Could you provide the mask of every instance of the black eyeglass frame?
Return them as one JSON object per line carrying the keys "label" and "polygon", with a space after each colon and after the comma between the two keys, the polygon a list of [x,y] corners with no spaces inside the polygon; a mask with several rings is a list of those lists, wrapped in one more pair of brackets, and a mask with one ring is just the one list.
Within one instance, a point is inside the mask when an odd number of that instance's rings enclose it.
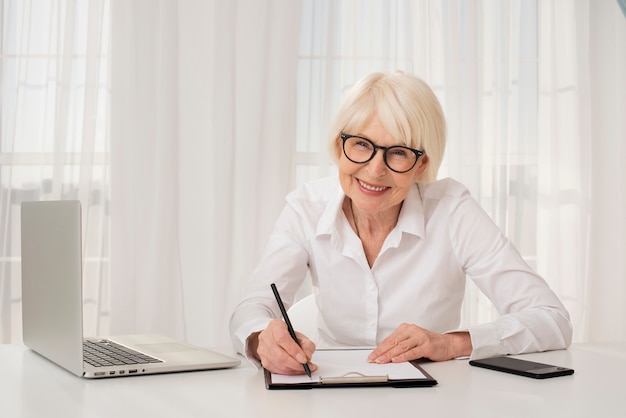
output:
{"label": "black eyeglass frame", "polygon": [[[419,159],[425,152],[421,150],[414,149],[409,147],[398,145],[387,147],[380,146],[376,144],[371,140],[362,136],[345,134],[341,131],[340,136],[342,140],[342,149],[345,156],[352,162],[358,164],[365,164],[373,159],[379,149],[383,151],[383,159],[387,167],[391,170],[397,173],[405,173],[413,169]],[[411,151],[416,155],[416,159],[413,164],[409,169],[401,171],[395,169],[390,166],[387,160],[387,150],[398,148]],[[345,147],[345,143],[350,138],[358,138],[371,144],[373,148],[373,151],[370,157],[364,161],[355,161],[348,156]]]}

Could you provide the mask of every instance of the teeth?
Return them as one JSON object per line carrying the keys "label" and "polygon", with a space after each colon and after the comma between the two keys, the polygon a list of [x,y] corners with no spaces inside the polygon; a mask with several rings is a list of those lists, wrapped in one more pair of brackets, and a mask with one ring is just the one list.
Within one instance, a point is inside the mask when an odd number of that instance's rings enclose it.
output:
{"label": "teeth", "polygon": [[361,186],[366,189],[372,191],[378,192],[382,191],[386,189],[386,187],[377,187],[367,184],[360,180],[358,180]]}

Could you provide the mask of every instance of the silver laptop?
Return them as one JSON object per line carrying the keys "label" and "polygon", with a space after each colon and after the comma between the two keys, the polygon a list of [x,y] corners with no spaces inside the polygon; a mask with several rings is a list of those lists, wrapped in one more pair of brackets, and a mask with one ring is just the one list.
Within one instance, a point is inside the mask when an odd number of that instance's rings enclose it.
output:
{"label": "silver laptop", "polygon": [[240,359],[158,335],[135,335],[89,338],[83,338],[82,253],[81,206],[79,201],[43,201],[21,203],[22,296],[23,324],[23,343],[36,352],[78,376],[89,378],[119,377],[146,374],[217,369],[234,367],[240,364]]}

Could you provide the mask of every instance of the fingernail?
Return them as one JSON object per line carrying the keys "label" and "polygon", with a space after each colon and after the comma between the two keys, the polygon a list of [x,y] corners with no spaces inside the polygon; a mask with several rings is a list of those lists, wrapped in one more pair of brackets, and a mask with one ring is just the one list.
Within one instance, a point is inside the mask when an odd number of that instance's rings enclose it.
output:
{"label": "fingernail", "polygon": [[307,362],[307,360],[305,356],[301,354],[297,356],[297,361],[302,364],[308,363]]}

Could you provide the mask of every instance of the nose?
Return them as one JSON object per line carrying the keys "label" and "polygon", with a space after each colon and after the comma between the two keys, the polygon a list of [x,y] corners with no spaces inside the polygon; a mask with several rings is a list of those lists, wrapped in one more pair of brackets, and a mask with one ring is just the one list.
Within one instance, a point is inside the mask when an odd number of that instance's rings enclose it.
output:
{"label": "nose", "polygon": [[378,176],[381,176],[387,173],[387,168],[386,164],[384,160],[384,150],[380,149],[376,149],[374,157],[369,161],[367,165],[371,172]]}

